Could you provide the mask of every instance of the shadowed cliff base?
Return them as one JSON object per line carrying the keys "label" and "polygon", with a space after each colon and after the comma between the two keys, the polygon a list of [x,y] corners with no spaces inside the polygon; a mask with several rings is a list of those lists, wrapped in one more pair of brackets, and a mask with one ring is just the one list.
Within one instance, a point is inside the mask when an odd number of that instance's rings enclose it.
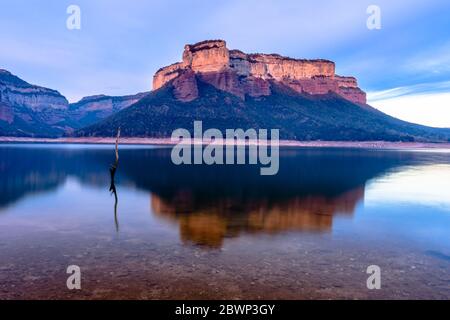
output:
{"label": "shadowed cliff base", "polygon": [[148,95],[133,105],[95,125],[76,131],[73,136],[78,137],[113,137],[118,127],[123,127],[123,137],[170,138],[174,129],[183,128],[192,131],[194,121],[202,121],[204,130],[215,128],[223,132],[227,129],[241,128],[245,130],[250,129],[279,129],[280,139],[300,141],[366,141],[419,142],[450,142],[450,129],[432,128],[405,122],[389,116],[367,105],[358,105],[334,93],[318,95],[300,94],[282,84],[274,83],[271,94],[267,96],[256,97],[246,96],[244,100],[230,93],[218,89],[194,74],[193,79],[197,85],[199,97],[191,101],[179,101],[176,96],[174,80]]}

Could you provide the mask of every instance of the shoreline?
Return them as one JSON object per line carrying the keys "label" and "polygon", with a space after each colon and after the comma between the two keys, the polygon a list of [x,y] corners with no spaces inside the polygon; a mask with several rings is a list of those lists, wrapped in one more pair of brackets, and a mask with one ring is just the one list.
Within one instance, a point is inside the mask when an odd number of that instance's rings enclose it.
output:
{"label": "shoreline", "polygon": [[[370,141],[307,141],[285,140],[279,140],[279,147],[333,147],[356,148],[381,149],[450,149],[450,143],[411,142]],[[32,138],[10,137],[0,137],[0,144],[5,143],[38,143],[61,144],[115,144],[115,138],[98,137],[66,138]],[[131,145],[176,145],[179,141],[173,141],[169,138],[129,138],[125,137],[120,139],[120,144]],[[251,145],[270,145],[270,143],[263,143],[256,141],[249,141],[246,143],[243,141],[236,141],[237,146],[246,144]],[[210,141],[193,140],[193,144],[209,144]],[[224,140],[221,144],[226,145],[234,144],[236,142]]]}

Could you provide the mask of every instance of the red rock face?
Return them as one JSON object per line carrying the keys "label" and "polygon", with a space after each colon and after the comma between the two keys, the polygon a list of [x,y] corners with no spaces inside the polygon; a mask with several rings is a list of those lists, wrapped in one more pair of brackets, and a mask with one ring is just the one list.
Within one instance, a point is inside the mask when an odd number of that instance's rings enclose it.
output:
{"label": "red rock face", "polygon": [[350,101],[354,102],[358,104],[366,104],[367,99],[366,98],[366,93],[359,88],[350,88],[340,87],[337,93],[346,99]]}
{"label": "red rock face", "polygon": [[228,68],[229,62],[229,53],[225,41],[219,40],[215,41],[206,41],[191,45],[186,45],[183,55],[183,65],[191,69],[196,72],[201,72],[205,73],[210,72],[219,72],[224,69]]}
{"label": "red rock face", "polygon": [[366,104],[366,93],[358,87],[356,78],[352,77],[335,76],[339,87],[336,92],[348,100],[355,102],[359,104]]}
{"label": "red rock face", "polygon": [[359,104],[366,104],[366,95],[358,86],[355,78],[335,75],[335,65],[332,61],[320,59],[312,60],[287,58],[276,54],[246,54],[238,50],[227,50],[225,41],[221,40],[202,41],[193,45],[186,45],[183,55],[183,61],[158,70],[154,77],[153,86],[154,91],[172,80],[175,87],[175,96],[182,101],[191,101],[199,95],[195,80],[195,76],[219,89],[230,93],[244,99],[246,95],[257,97],[271,94],[270,81],[280,82],[298,92],[314,95],[325,94],[332,92],[339,94],[346,99]]}
{"label": "red rock face", "polygon": [[269,81],[259,78],[251,77],[247,77],[243,83],[243,88],[244,92],[250,96],[255,97],[263,96],[267,96],[271,94],[271,90]]}
{"label": "red rock face", "polygon": [[219,89],[233,94],[242,98],[246,97],[245,96],[245,92],[239,80],[237,73],[230,69],[226,69],[219,72],[215,72],[199,73],[200,79],[214,86]]}
{"label": "red rock face", "polygon": [[160,69],[156,72],[153,78],[153,90],[156,90],[163,86],[166,83],[179,76],[184,69],[185,69],[182,63],[175,63],[171,65]]}
{"label": "red rock face", "polygon": [[313,95],[316,94],[326,94],[330,92],[338,92],[338,84],[333,78],[329,77],[314,77],[310,79],[303,79],[297,80],[287,79],[282,81],[282,83],[290,87],[296,91],[300,93],[305,93]]}
{"label": "red rock face", "polygon": [[198,96],[198,89],[195,74],[192,70],[186,70],[181,72],[179,76],[173,81],[174,89],[174,94],[177,99],[185,102],[195,100]]}

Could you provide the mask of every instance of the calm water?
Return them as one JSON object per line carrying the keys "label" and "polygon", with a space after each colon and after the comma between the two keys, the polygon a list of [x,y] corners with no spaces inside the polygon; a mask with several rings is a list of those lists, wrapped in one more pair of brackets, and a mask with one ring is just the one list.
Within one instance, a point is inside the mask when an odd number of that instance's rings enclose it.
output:
{"label": "calm water", "polygon": [[[0,145],[0,298],[79,298],[84,299],[107,298],[167,299],[174,298],[237,298],[323,299],[332,298],[425,298],[450,299],[450,153],[445,151],[385,151],[342,149],[281,149],[280,172],[275,176],[260,176],[258,166],[174,166],[170,160],[170,149],[157,147],[122,147],[116,176],[117,204],[110,190],[109,166],[114,160],[113,146],[39,145]],[[69,291],[66,287],[66,267],[73,264],[80,266],[82,273],[82,291]],[[373,264],[380,266],[382,289],[368,291],[366,267]]]}

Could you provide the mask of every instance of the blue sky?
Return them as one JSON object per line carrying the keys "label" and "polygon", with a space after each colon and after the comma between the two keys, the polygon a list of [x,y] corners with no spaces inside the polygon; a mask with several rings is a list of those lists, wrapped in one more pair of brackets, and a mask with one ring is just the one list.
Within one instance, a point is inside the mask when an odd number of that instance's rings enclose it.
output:
{"label": "blue sky", "polygon": [[[56,89],[73,102],[84,96],[96,94],[121,95],[151,90],[152,75],[158,68],[180,60],[184,44],[218,38],[226,40],[229,48],[237,48],[247,52],[277,53],[299,58],[324,58],[336,61],[337,74],[357,76],[362,89],[369,93],[369,103],[383,111],[409,121],[450,128],[450,2],[442,0],[372,0],[344,1],[338,0],[320,1],[284,0],[230,0],[226,1],[174,0],[155,1],[89,0],[54,1],[46,0],[0,0],[0,67],[8,70],[29,82]],[[76,3],[81,9],[81,30],[66,29],[67,7]],[[381,30],[370,30],[366,27],[367,7],[373,4],[381,8]]]}

